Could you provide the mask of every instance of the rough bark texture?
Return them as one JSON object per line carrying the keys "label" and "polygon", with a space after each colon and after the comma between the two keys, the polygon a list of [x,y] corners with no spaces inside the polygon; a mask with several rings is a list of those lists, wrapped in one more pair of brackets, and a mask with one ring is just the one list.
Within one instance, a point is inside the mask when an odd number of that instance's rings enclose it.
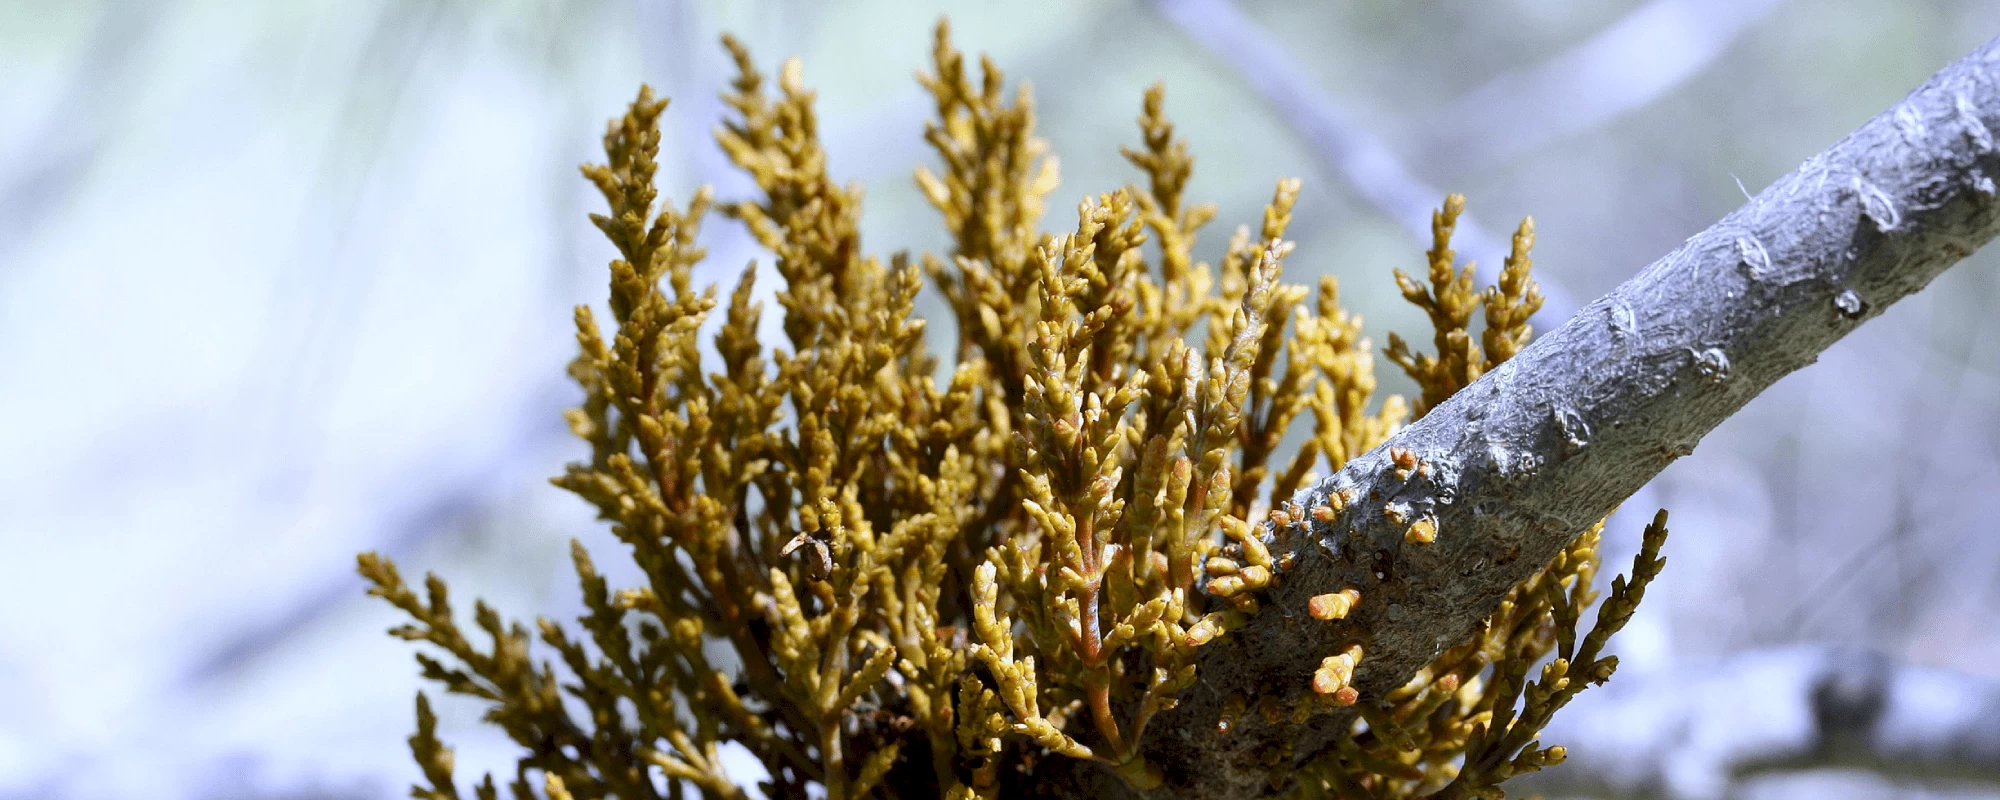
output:
{"label": "rough bark texture", "polygon": [[[2000,39],[1937,74],[1916,91],[1574,317],[1386,443],[1297,498],[1310,508],[1338,490],[1356,499],[1295,549],[1296,564],[1248,627],[1206,649],[1200,683],[1148,731],[1148,755],[1167,775],[1155,797],[1242,798],[1271,794],[1274,769],[1312,757],[1353,721],[1352,713],[1318,718],[1305,726],[1269,725],[1250,713],[1225,737],[1214,731],[1221,704],[1231,694],[1286,696],[1308,685],[1319,660],[1350,640],[1366,645],[1355,683],[1366,703],[1401,685],[1444,646],[1464,640],[1504,594],[1774,381],[1816,360],[1820,352],[1895,301],[1916,291],[2000,232],[2000,205],[1994,202],[2000,159],[1992,132],[2000,126]],[[1042,761],[1042,790],[1072,796],[1132,795],[1101,769]],[[1364,600],[1348,621],[1327,624],[1306,616],[1307,597],[1358,586]],[[1406,521],[1429,516],[1440,530],[1434,545],[1405,544]],[[1425,466],[1406,480],[1394,475],[1390,449],[1412,450]]]}
{"label": "rough bark texture", "polygon": [[1879,654],[1850,648],[1804,646],[1745,653],[1720,662],[1652,675],[1620,677],[1604,688],[1584,694],[1545,731],[1547,740],[1574,743],[1563,766],[1521,779],[1520,790],[1550,795],[1681,800],[1718,800],[1730,796],[1740,782],[1760,774],[1834,768],[1860,769],[1897,781],[2000,785],[2000,684],[1991,679],[1891,663]]}

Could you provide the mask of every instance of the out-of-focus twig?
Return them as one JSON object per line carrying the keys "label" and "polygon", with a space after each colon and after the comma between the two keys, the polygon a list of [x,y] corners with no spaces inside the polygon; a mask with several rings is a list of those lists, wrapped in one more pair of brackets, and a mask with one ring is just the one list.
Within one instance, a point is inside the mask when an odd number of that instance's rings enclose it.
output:
{"label": "out-of-focus twig", "polygon": [[1799,646],[1743,653],[1716,663],[1642,676],[1625,676],[1581,697],[1544,730],[1544,740],[1570,748],[1563,767],[1520,779],[1520,789],[1547,794],[1673,800],[1720,800],[1752,777],[1819,769],[1861,769],[1891,780],[2000,784],[2000,680],[1899,664],[1871,652],[1832,646]]}
{"label": "out-of-focus twig", "polygon": [[0,159],[0,264],[30,238],[40,222],[76,190],[107,145],[118,114],[125,112],[140,84],[133,77],[149,50],[150,40],[174,9],[169,3],[163,2],[125,5],[109,4],[99,10],[99,19],[84,48],[78,64],[57,92],[44,122],[27,138],[22,150]]}
{"label": "out-of-focus twig", "polygon": [[[400,492],[378,489],[355,498],[350,506],[356,511],[340,529],[352,538],[354,548],[369,548],[396,555],[416,553],[438,536],[502,503],[524,484],[553,471],[571,437],[560,421],[560,411],[572,401],[570,387],[550,385],[531,402],[525,403],[499,428],[511,432],[509,441],[484,458],[454,460],[448,457],[430,459],[408,470],[408,479],[385,484],[406,487]],[[246,613],[228,622],[233,629],[215,637],[182,670],[179,686],[197,687],[227,674],[277,649],[333,611],[361,599],[351,575],[330,571],[301,578],[283,597],[267,598],[262,613]]]}
{"label": "out-of-focus twig", "polygon": [[1628,112],[1646,106],[1704,70],[1758,22],[1782,5],[1785,0],[1651,0],[1581,43],[1529,68],[1501,74],[1443,107],[1415,128],[1428,137],[1421,147],[1423,163],[1448,163],[1470,168],[1493,165],[1600,126]]}
{"label": "out-of-focus twig", "polygon": [[[1883,528],[1812,583],[1791,587],[1789,611],[1771,618],[1760,640],[1779,641],[1811,637],[1810,628],[1819,622],[1838,630],[1854,630],[1857,625],[1874,622],[1867,631],[1881,647],[1896,647],[1910,631],[1916,592],[1925,591],[1940,555],[1952,552],[1952,547],[1927,540],[1939,532],[1922,513],[1927,493],[1937,493],[1944,472],[1957,466],[1930,447],[1906,446],[1921,440],[1949,413],[1951,404],[1973,375],[1983,318],[1976,315],[1956,316],[1935,313],[1936,299],[1931,297],[1924,310],[1922,332],[1914,335],[1901,351],[1921,356],[1893,441],[1905,447],[1882,458],[1886,470],[1876,481],[1892,486],[1891,518]],[[1877,562],[1887,558],[1892,566],[1894,597],[1871,604],[1871,613],[1857,620],[1855,613],[1832,613],[1852,603],[1858,581],[1883,576]],[[1967,329],[1943,334],[1937,331],[1951,319]]]}
{"label": "out-of-focus twig", "polygon": [[[1314,86],[1285,48],[1229,0],[1157,0],[1155,7],[1182,32],[1227,64],[1238,78],[1250,86],[1285,123],[1304,139],[1318,160],[1356,195],[1392,219],[1419,242],[1430,243],[1430,214],[1446,194],[1412,173],[1385,141],[1357,125],[1331,98]],[[1479,282],[1491,282],[1507,249],[1468,214],[1459,217],[1454,242],[1480,265]],[[1550,330],[1577,307],[1564,289],[1538,274],[1546,302],[1532,320],[1539,329]]]}
{"label": "out-of-focus twig", "polygon": [[463,22],[445,1],[384,5],[363,43],[338,113],[341,134],[329,138],[313,171],[296,258],[279,273],[251,368],[246,370],[239,400],[250,435],[264,442],[258,458],[269,462],[268,475],[307,473],[325,446],[324,415],[351,372],[356,328],[381,270],[374,259],[347,257],[370,184],[385,172],[384,156],[394,150],[391,134],[405,110],[405,100],[439,29]]}

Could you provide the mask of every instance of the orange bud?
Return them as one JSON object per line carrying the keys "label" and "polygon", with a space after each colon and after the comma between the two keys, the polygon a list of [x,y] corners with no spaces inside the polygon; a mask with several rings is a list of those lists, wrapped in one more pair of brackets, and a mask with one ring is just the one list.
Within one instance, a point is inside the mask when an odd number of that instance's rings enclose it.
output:
{"label": "orange bud", "polygon": [[1399,479],[1407,479],[1410,475],[1419,466],[1419,459],[1413,451],[1406,448],[1397,447],[1391,449],[1389,453],[1393,463],[1395,475]]}
{"label": "orange bud", "polygon": [[1360,601],[1360,591],[1351,587],[1340,592],[1315,595],[1308,602],[1309,615],[1316,619],[1327,621],[1344,619]]}
{"label": "orange bud", "polygon": [[1240,574],[1243,588],[1252,590],[1261,589],[1269,585],[1271,578],[1271,572],[1267,567],[1252,565],[1243,568]]}

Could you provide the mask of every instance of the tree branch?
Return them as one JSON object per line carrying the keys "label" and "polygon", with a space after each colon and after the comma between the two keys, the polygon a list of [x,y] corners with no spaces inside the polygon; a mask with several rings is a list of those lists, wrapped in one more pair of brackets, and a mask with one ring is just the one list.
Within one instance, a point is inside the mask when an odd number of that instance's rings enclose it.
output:
{"label": "tree branch", "polygon": [[1749,652],[1703,668],[1615,679],[1604,688],[1582,695],[1545,730],[1544,740],[1569,745],[1569,759],[1563,766],[1521,779],[1521,788],[1542,793],[1684,800],[1720,800],[1744,779],[1760,775],[1814,769],[1849,768],[1916,782],[1975,782],[2000,785],[2000,681],[1892,663],[1878,654],[1839,647],[1808,646]]}
{"label": "tree branch", "polygon": [[[1778,378],[1813,362],[1821,351],[1893,302],[1916,291],[2000,232],[2000,205],[1993,202],[2000,159],[1991,132],[2000,122],[2000,39],[1946,68],[1909,96],[1605,296],[1384,444],[1296,498],[1306,508],[1321,505],[1336,491],[1355,497],[1331,523],[1313,522],[1311,536],[1291,538],[1297,564],[1246,627],[1205,652],[1199,688],[1149,730],[1148,757],[1166,771],[1161,797],[1242,798],[1270,793],[1264,756],[1275,751],[1310,758],[1353,722],[1352,712],[1304,726],[1272,725],[1247,714],[1226,737],[1213,731],[1224,697],[1287,692],[1308,685],[1319,659],[1351,639],[1366,642],[1354,684],[1369,703],[1405,682],[1444,645],[1463,641],[1506,592]],[[1309,596],[1358,586],[1364,600],[1344,623],[1313,622],[1304,611]],[[1405,527],[1383,513],[1392,504],[1405,520],[1431,517],[1440,531],[1433,545],[1404,544]],[[1390,449],[1412,450],[1426,466],[1404,481],[1395,476]]]}

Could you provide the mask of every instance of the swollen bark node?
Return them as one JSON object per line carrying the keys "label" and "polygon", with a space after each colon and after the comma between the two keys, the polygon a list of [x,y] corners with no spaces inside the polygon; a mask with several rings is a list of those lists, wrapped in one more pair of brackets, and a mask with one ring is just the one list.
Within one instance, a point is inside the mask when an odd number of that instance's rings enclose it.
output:
{"label": "swollen bark node", "polygon": [[[1271,724],[1255,715],[1242,715],[1226,737],[1215,733],[1225,698],[1310,686],[1324,659],[1359,639],[1366,648],[1350,682],[1367,704],[1402,685],[1442,648],[1465,640],[1505,594],[1761,391],[1897,300],[1917,290],[2000,232],[2000,206],[1993,203],[2000,160],[1992,131],[2000,125],[2000,44],[1996,39],[1934,76],[1916,91],[1459,393],[1395,437],[1296,498],[1300,508],[1319,507],[1336,491],[1354,499],[1331,521],[1311,520],[1312,537],[1292,537],[1295,566],[1248,624],[1202,652],[1198,685],[1148,730],[1147,757],[1166,771],[1158,797],[1239,798],[1271,794],[1274,775],[1318,753],[1355,720],[1355,711],[1336,712],[1305,725]],[[1077,765],[1053,758],[1041,763],[1053,793],[1131,794],[1116,782],[1071,772]],[[1314,620],[1307,610],[1312,597],[1357,588],[1362,601],[1339,624]],[[1414,452],[1423,467],[1398,478],[1390,449]],[[1434,542],[1407,542],[1410,518],[1431,520]]]}

